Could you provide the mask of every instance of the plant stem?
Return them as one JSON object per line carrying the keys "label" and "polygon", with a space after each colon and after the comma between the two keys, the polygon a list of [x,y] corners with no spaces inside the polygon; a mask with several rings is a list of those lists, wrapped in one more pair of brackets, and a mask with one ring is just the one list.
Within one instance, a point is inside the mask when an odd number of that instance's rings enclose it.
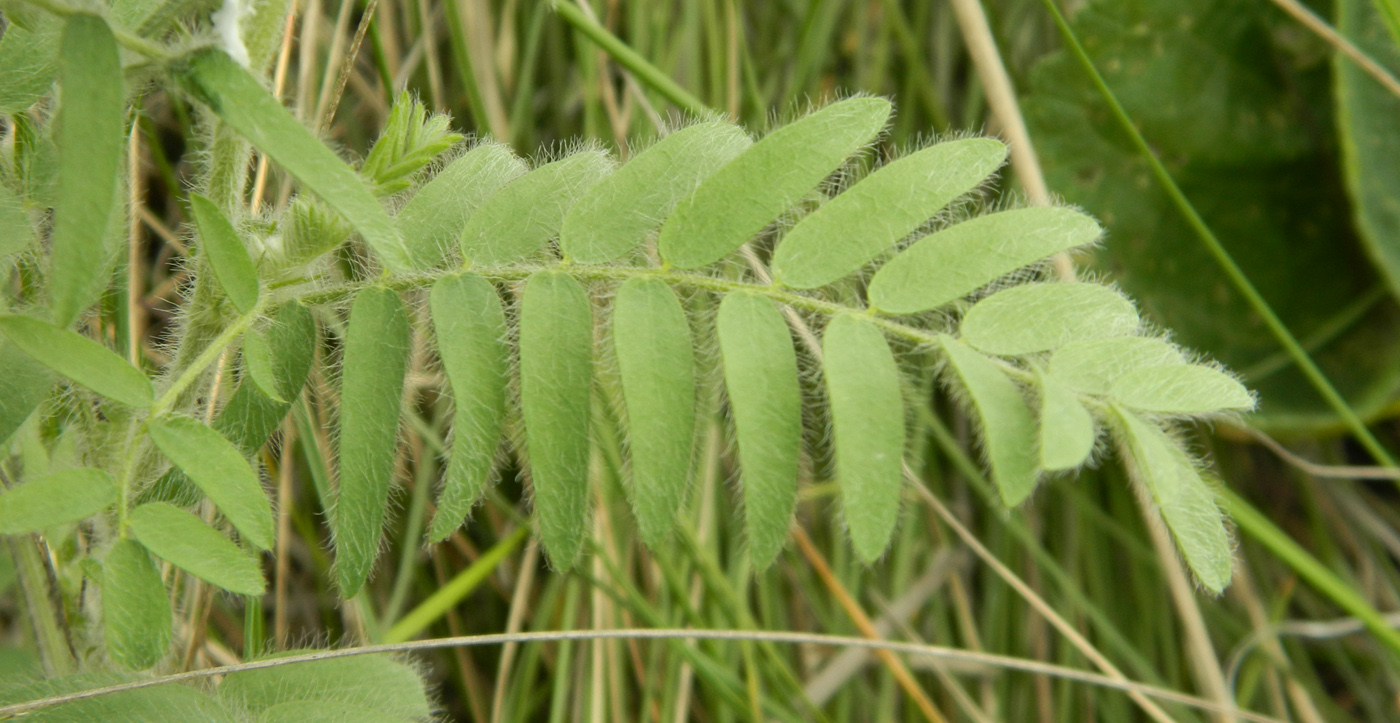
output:
{"label": "plant stem", "polygon": [[176,402],[182,392],[195,382],[201,373],[218,359],[224,350],[251,327],[266,311],[266,303],[261,299],[257,306],[246,314],[242,315],[210,342],[205,348],[187,367],[183,369],[170,386],[155,401],[151,408],[150,415],[155,416],[165,412]]}

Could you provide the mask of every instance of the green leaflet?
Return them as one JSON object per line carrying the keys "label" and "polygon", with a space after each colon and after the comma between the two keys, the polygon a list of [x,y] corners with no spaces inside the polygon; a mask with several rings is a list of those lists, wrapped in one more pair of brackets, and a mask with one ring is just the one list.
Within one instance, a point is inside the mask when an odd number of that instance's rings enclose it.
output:
{"label": "green leaflet", "polygon": [[856,552],[866,563],[874,563],[887,547],[897,521],[902,481],[902,461],[905,442],[905,415],[898,368],[882,332],[870,322],[849,314],[834,316],[823,333],[823,367],[834,430],[836,474],[842,497],[844,517]]}
{"label": "green leaflet", "polygon": [[970,345],[988,354],[1010,356],[1052,350],[1074,341],[1132,335],[1138,329],[1139,319],[1132,302],[1110,288],[1091,283],[1046,283],[1018,286],[996,293],[976,304],[964,317],[960,327],[961,336]]}
{"label": "green leaflet", "polygon": [[614,163],[604,151],[585,150],[539,167],[507,184],[499,191],[485,200],[467,222],[461,236],[462,253],[471,264],[494,265],[516,262],[536,252],[558,233],[566,213],[587,190],[611,172]]}
{"label": "green leaflet", "polygon": [[631,503],[645,544],[657,548],[670,534],[679,511],[684,507],[691,467],[695,429],[695,360],[689,323],[679,300],[666,282],[656,278],[631,278],[618,289],[613,311],[612,333],[626,411],[632,485]]}
{"label": "green leaflet", "polygon": [[58,185],[53,224],[50,279],[53,319],[58,326],[66,327],[99,296],[106,283],[104,236],[117,197],[124,144],[124,100],[123,77],[116,42],[104,20],[94,15],[76,14],[68,18],[63,34],[60,55],[60,76],[63,84],[62,105],[56,122],[59,153]]}
{"label": "green leaflet", "polygon": [[273,706],[263,711],[256,719],[257,723],[415,723],[419,719],[399,718],[386,718],[382,712],[341,703],[318,701],[293,701]]}
{"label": "green leaflet", "polygon": [[701,182],[752,145],[752,141],[743,130],[729,123],[709,122],[691,126],[672,133],[629,160],[616,173],[589,189],[565,217],[559,241],[566,257],[580,263],[599,264],[612,261],[641,245],[683,199]]}
{"label": "green leaflet", "polygon": [[99,344],[76,333],[28,316],[4,315],[0,317],[0,331],[17,347],[55,372],[97,393],[124,404],[136,407],[149,407],[153,401],[153,391],[150,382],[141,371],[130,365],[121,357]]}
{"label": "green leaflet", "polygon": [[869,296],[872,306],[885,313],[911,314],[943,306],[976,290],[1003,276],[1055,254],[1096,241],[1103,233],[1094,219],[1070,208],[1052,207],[1029,207],[980,216],[935,233],[917,242],[882,267],[871,282]]}
{"label": "green leaflet", "polygon": [[396,216],[396,221],[408,246],[415,268],[430,268],[439,264],[456,244],[469,219],[485,201],[505,185],[527,171],[526,164],[505,145],[492,142],[483,142],[442,169],[414,195]]}
{"label": "green leaflet", "polygon": [[1074,391],[1089,394],[1107,394],[1111,384],[1124,374],[1142,367],[1186,363],[1181,351],[1173,345],[1161,339],[1148,337],[1125,336],[1074,342],[1061,346],[1050,358],[1049,373]]}
{"label": "green leaflet", "polygon": [[576,558],[586,530],[588,518],[589,442],[592,360],[592,307],[585,291],[574,278],[561,272],[543,271],[530,276],[524,287],[519,333],[520,391],[527,451],[540,537],[553,565],[562,570],[568,569]]}
{"label": "green leaflet", "polygon": [[[900,240],[910,235],[948,204],[977,187],[1003,163],[1007,152],[1005,145],[991,138],[972,138],[937,144],[887,164],[804,218],[785,236],[774,253],[772,266],[778,281],[793,288],[808,289],[828,285],[862,268]],[[897,282],[907,288],[911,283],[902,278]]]}
{"label": "green leaflet", "polygon": [[0,115],[12,115],[22,112],[49,93],[57,70],[57,59],[63,20],[47,13],[36,13],[32,29],[21,27],[11,20],[0,40],[0,78],[5,79],[0,85]]}
{"label": "green leaflet", "polygon": [[399,416],[412,333],[404,305],[394,291],[376,287],[359,292],[353,303],[345,336],[340,408],[339,459],[339,490],[332,521],[335,538],[338,579],[342,594],[347,599],[356,594],[369,575],[376,557],[397,456]]}
{"label": "green leaflet", "polygon": [[158,569],[145,549],[133,540],[119,539],[111,546],[102,565],[102,601],[104,636],[108,651],[112,658],[127,668],[141,670],[154,666],[167,652],[171,640],[172,615],[166,590]]}
{"label": "green leaflet", "polygon": [[[76,701],[42,709],[23,715],[25,723],[156,723],[234,723],[232,716],[210,696],[192,687],[176,684],[166,684]],[[72,693],[132,681],[130,677],[113,675],[109,673],[87,673],[58,679],[50,679],[23,688],[5,691],[15,697],[5,702],[18,702],[43,698],[59,694]]]}
{"label": "green leaflet", "polygon": [[1036,423],[1018,386],[991,360],[947,335],[940,335],[939,341],[947,355],[950,366],[965,390],[981,426],[984,449],[991,471],[1004,503],[1009,507],[1015,507],[1025,500],[1036,487],[1038,474],[1037,435]]}
{"label": "green leaflet", "polygon": [[756,568],[763,569],[771,564],[783,547],[792,521],[802,440],[802,402],[796,357],[788,328],[779,311],[769,299],[746,291],[727,294],[719,306],[717,326],[727,392],[737,440],[743,488],[746,526],[750,555]]}
{"label": "green leaflet", "polygon": [[[367,655],[293,664],[270,669],[244,671],[228,675],[219,689],[219,698],[246,710],[263,721],[263,715],[276,707],[295,702],[311,702],[333,706],[343,706],[376,713],[380,720],[427,720],[432,713],[423,682],[413,668],[384,655]],[[309,650],[287,652],[287,654],[314,652]]]}
{"label": "green leaflet", "polygon": [[6,186],[0,184],[0,259],[22,251],[28,246],[33,237],[33,231],[20,199]]}
{"label": "green leaflet", "polygon": [[10,439],[45,399],[53,385],[53,378],[47,367],[9,342],[0,342],[0,450],[7,449]]}
{"label": "green leaflet", "polygon": [[271,549],[274,536],[274,522],[271,506],[261,486],[258,473],[236,446],[213,429],[196,420],[184,417],[165,417],[147,420],[147,432],[158,449],[178,467],[209,497],[245,540],[261,550]]}
{"label": "green leaflet", "polygon": [[276,373],[273,368],[272,353],[265,336],[257,330],[251,330],[245,334],[242,355],[247,379],[251,381],[266,397],[277,402],[288,402],[279,388]]}
{"label": "green leaflet", "polygon": [[506,344],[507,328],[499,296],[491,283],[473,273],[444,277],[435,283],[431,293],[431,310],[438,351],[451,389],[454,405],[451,452],[430,534],[432,542],[441,542],[459,527],[488,484],[501,440],[505,413],[509,351]]}
{"label": "green leaflet", "polygon": [[25,483],[0,494],[0,534],[18,534],[36,532],[54,526],[82,520],[103,510],[117,500],[117,487],[109,475],[99,469],[77,468],[51,474]]}
{"label": "green leaflet", "polygon": [[257,304],[259,293],[257,270],[236,230],[217,205],[202,195],[192,193],[189,197],[192,216],[199,230],[203,251],[213,272],[232,304],[243,314],[251,312]]}
{"label": "green leaflet", "polygon": [[1145,421],[1128,411],[1117,409],[1117,415],[1122,423],[1124,440],[1139,481],[1151,494],[1174,537],[1183,557],[1201,585],[1219,595],[1230,582],[1233,562],[1231,540],[1213,493],[1201,477],[1194,463],[1173,439],[1157,426]]}
{"label": "green leaflet", "polygon": [[890,103],[882,98],[856,97],[835,103],[774,131],[704,181],[678,205],[662,227],[658,241],[660,255],[671,264],[684,270],[713,264],[748,241],[813,190],[863,146],[876,139],[892,111]]}
{"label": "green leaflet", "polygon": [[1203,414],[1225,410],[1238,410],[1247,411],[1254,408],[1254,399],[1248,390],[1231,376],[1208,366],[1175,364],[1171,365],[1142,367],[1122,375],[1110,385],[1109,397],[1126,407],[1142,411],[1167,414]]}
{"label": "green leaflet", "polygon": [[248,72],[220,50],[205,48],[190,55],[179,77],[190,92],[254,146],[270,157],[350,222],[391,271],[404,272],[412,269],[410,254],[396,227],[361,177],[357,174],[306,128]]}
{"label": "green leaflet", "polygon": [[1039,416],[1039,466],[1048,471],[1059,471],[1072,469],[1082,465],[1093,451],[1095,439],[1095,427],[1093,418],[1073,390],[1053,375],[1037,374],[1037,381],[1041,394]]}
{"label": "green leaflet", "polygon": [[140,506],[131,512],[128,522],[136,539],[155,555],[213,585],[238,594],[259,595],[265,591],[265,585],[258,561],[196,516],[167,503],[155,502]]}

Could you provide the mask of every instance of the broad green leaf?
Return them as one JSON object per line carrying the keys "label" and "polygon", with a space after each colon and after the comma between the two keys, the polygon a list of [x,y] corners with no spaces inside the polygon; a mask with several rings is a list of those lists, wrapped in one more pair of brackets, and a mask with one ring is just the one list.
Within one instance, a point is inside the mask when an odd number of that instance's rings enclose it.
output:
{"label": "broad green leaf", "polygon": [[[1297,41],[1298,23],[1272,6],[1247,0],[1185,0],[1147,3],[1134,0],[1091,0],[1075,13],[1071,23],[1110,87],[1200,215],[1283,322],[1304,343],[1323,372],[1365,420],[1382,414],[1400,389],[1400,306],[1387,297],[1357,238],[1337,156],[1343,144],[1328,113],[1340,88],[1325,81],[1332,54]],[[1239,371],[1262,402],[1250,423],[1278,433],[1342,432],[1343,426],[1251,309],[1111,119],[1110,112],[1072,54],[1057,51],[1035,65],[1022,104],[1051,188],[1101,220],[1108,234],[1097,254],[1098,267],[1137,302],[1157,327],[1171,329],[1173,340]]]}
{"label": "broad green leaf", "polygon": [[33,237],[33,231],[20,199],[6,186],[0,184],[0,259],[22,251],[29,245]]}
{"label": "broad green leaf", "polygon": [[[1393,295],[1400,296],[1400,207],[1395,200],[1400,196],[1400,135],[1400,100],[1343,53],[1336,53],[1332,59],[1336,91],[1337,124],[1344,176],[1351,198],[1358,234]],[[1400,53],[1383,20],[1378,2],[1371,0],[1336,0],[1337,30],[1393,74],[1400,73]]]}
{"label": "broad green leaf", "polygon": [[1057,349],[1050,359],[1049,373],[1072,390],[1088,394],[1107,394],[1112,383],[1124,374],[1142,367],[1187,363],[1179,349],[1165,340],[1149,337],[1125,336],[1068,343]]}
{"label": "broad green leaf", "polygon": [[881,268],[871,283],[869,295],[872,306],[885,313],[906,314],[921,312],[948,304],[1010,273],[1060,252],[1094,242],[1102,235],[1102,230],[1094,219],[1072,209],[1059,207],[1030,207],[981,216],[935,233],[915,243]]}
{"label": "broad green leaf", "polygon": [[339,449],[339,490],[332,521],[335,538],[337,577],[344,598],[353,598],[370,574],[377,553],[397,455],[399,417],[411,340],[411,330],[405,306],[394,291],[377,287],[359,292],[352,305],[345,337],[341,385]]}
{"label": "broad green leaf", "polygon": [[1073,390],[1053,375],[1038,374],[1037,383],[1041,393],[1039,416],[1039,467],[1049,471],[1060,471],[1076,468],[1085,462],[1093,450],[1095,439],[1095,426],[1093,418]]}
{"label": "broad green leaf", "polygon": [[681,201],[662,227],[658,241],[660,255],[671,264],[684,270],[713,264],[755,236],[811,192],[851,156],[878,136],[892,111],[890,103],[882,98],[857,97],[835,103],[774,131],[701,183],[691,194]]}
{"label": "broad green leaf", "polygon": [[[774,254],[773,266],[777,280],[788,286],[801,289],[816,288],[837,281],[874,260],[894,244],[913,233],[947,205],[977,187],[1001,165],[1008,153],[1005,145],[991,138],[971,138],[941,143],[896,160],[874,172],[803,219],[785,235]],[[1008,253],[1000,246],[977,248],[981,252]],[[917,273],[925,273],[929,266],[923,263]],[[997,238],[998,245],[1011,240]]]}
{"label": "broad green leaf", "polygon": [[109,655],[120,664],[130,669],[143,670],[154,666],[168,651],[171,639],[172,617],[169,599],[159,571],[144,547],[131,539],[119,539],[114,543],[103,561],[101,593],[104,637]]}
{"label": "broad green leaf", "polygon": [[1036,487],[1038,474],[1037,435],[1036,423],[1019,387],[993,361],[947,335],[941,335],[938,340],[947,355],[950,366],[963,388],[981,426],[984,451],[995,483],[1006,506],[1015,507],[1025,500]]}
{"label": "broad green leaf", "polygon": [[586,292],[573,277],[554,271],[542,271],[530,276],[524,287],[519,325],[520,390],[528,466],[533,484],[539,534],[552,563],[559,569],[567,570],[577,557],[589,520],[589,438],[592,362],[592,308]]}
{"label": "broad green leaf", "polygon": [[274,535],[274,522],[271,506],[262,488],[258,473],[236,446],[210,427],[194,419],[173,416],[147,420],[147,430],[156,447],[177,466],[209,497],[245,540],[262,550],[272,549]]}
{"label": "broad green leaf", "polygon": [[1110,385],[1109,397],[1126,407],[1142,411],[1166,414],[1201,414],[1229,410],[1248,411],[1254,407],[1254,399],[1247,389],[1231,376],[1213,368],[1197,365],[1171,365],[1142,367],[1122,375]]}
{"label": "broad green leaf", "polygon": [[669,535],[680,510],[684,507],[693,453],[696,391],[694,347],[688,320],[678,298],[666,282],[656,278],[632,278],[619,287],[613,309],[612,332],[627,419],[627,435],[631,466],[631,501],[644,543],[656,549]]}
{"label": "broad green leaf", "polygon": [[115,40],[105,21],[95,15],[75,14],[66,21],[60,52],[61,104],[57,121],[56,139],[59,150],[58,189],[53,221],[50,282],[53,319],[58,326],[66,327],[99,296],[106,284],[107,256],[104,240],[118,191],[124,144],[124,95],[122,70]]}
{"label": "broad green leaf", "polygon": [[[201,723],[234,723],[234,718],[215,699],[195,688],[178,684],[165,684],[66,703],[37,710],[22,716],[25,723],[175,723],[195,721]],[[88,690],[133,681],[131,677],[106,673],[86,673],[78,675],[47,680],[24,687],[4,691],[3,703],[15,703]]]}
{"label": "broad green leaf", "polygon": [[255,723],[416,723],[417,718],[386,718],[384,713],[349,704],[321,701],[292,701],[270,707],[257,716]]}
{"label": "broad green leaf", "polygon": [[1075,341],[1124,336],[1135,334],[1140,321],[1132,302],[1110,288],[1092,283],[1045,283],[1018,286],[996,293],[973,306],[963,318],[960,328],[963,339],[970,345],[985,353],[1009,356],[1052,350]]}
{"label": "broad green leaf", "polygon": [[589,189],[564,218],[560,241],[565,256],[579,263],[600,264],[612,261],[641,245],[685,197],[701,182],[752,145],[750,137],[737,126],[720,121],[693,125],[670,134],[628,161],[615,173]]}
{"label": "broad green leaf", "polygon": [[897,522],[902,482],[902,463],[905,440],[905,414],[898,367],[882,332],[870,322],[847,313],[832,318],[823,335],[823,368],[834,431],[836,475],[841,494],[844,518],[856,552],[867,563],[873,563],[884,553]]}
{"label": "broad green leaf", "polygon": [[101,511],[117,500],[117,487],[109,475],[99,469],[87,468],[75,468],[28,481],[0,494],[0,534],[15,534],[35,532],[54,526],[82,520]]}
{"label": "broad green leaf", "polygon": [[57,71],[57,63],[63,20],[47,13],[37,13],[33,29],[28,29],[11,22],[0,39],[0,100],[0,116],[21,113],[49,93]]}
{"label": "broad green leaf", "polygon": [[738,446],[740,477],[744,492],[744,511],[750,556],[756,569],[769,567],[784,546],[793,517],[802,440],[802,402],[796,357],[788,326],[771,300],[746,291],[726,294],[718,311],[717,330],[723,362],[725,383]]}
{"label": "broad green leaf", "polygon": [[506,343],[507,325],[497,291],[491,283],[473,273],[444,277],[434,284],[431,294],[432,319],[439,353],[451,390],[454,406],[451,450],[442,490],[432,522],[430,540],[440,543],[460,526],[489,483],[502,436],[505,413],[509,351]]}
{"label": "broad green leaf", "polygon": [[273,368],[272,353],[265,336],[257,330],[251,330],[245,334],[242,355],[247,379],[251,381],[263,394],[273,401],[282,402],[288,401],[282,394]]}
{"label": "broad green leaf", "polygon": [[1233,563],[1230,536],[1213,493],[1201,477],[1195,465],[1178,444],[1159,427],[1123,410],[1118,410],[1131,463],[1139,481],[1150,493],[1173,536],[1184,559],[1201,585],[1219,595],[1230,582]]}
{"label": "broad green leaf", "polygon": [[0,341],[0,449],[7,449],[10,439],[44,400],[53,386],[53,377],[47,367],[11,343]]}
{"label": "broad green leaf", "polygon": [[192,193],[189,197],[192,216],[199,230],[202,250],[220,285],[234,306],[241,313],[246,314],[252,311],[258,302],[259,286],[256,268],[236,229],[215,203],[201,195]]}
{"label": "broad green leaf", "polygon": [[167,503],[156,502],[140,506],[131,512],[128,522],[136,540],[158,557],[209,583],[234,593],[260,596],[266,588],[258,560],[239,548],[227,538],[192,514]]}
{"label": "broad green leaf", "polygon": [[[296,702],[313,702],[333,706],[344,706],[376,713],[380,720],[427,720],[432,712],[423,682],[412,667],[384,655],[365,655],[286,665],[274,668],[233,673],[226,676],[218,692],[222,700],[235,704],[256,716],[261,716],[279,706]],[[311,650],[299,650],[287,654],[316,652]]]}
{"label": "broad green leaf", "polygon": [[430,268],[439,264],[456,245],[470,217],[498,190],[527,171],[526,164],[505,145],[492,142],[483,142],[445,167],[420,189],[398,213],[396,219],[416,268]]}
{"label": "broad green leaf", "polygon": [[537,252],[553,237],[558,235],[566,213],[587,190],[611,172],[614,163],[604,151],[586,149],[542,166],[508,183],[484,201],[467,221],[461,235],[461,248],[466,259],[472,264],[488,266],[515,262]]}
{"label": "broad green leaf", "polygon": [[246,70],[219,49],[205,48],[189,56],[178,76],[190,92],[230,126],[348,220],[376,253],[382,263],[392,271],[403,272],[412,269],[410,254],[398,230],[364,181],[357,174],[306,128]]}
{"label": "broad green leaf", "polygon": [[149,407],[153,401],[153,390],[150,382],[142,372],[129,364],[121,357],[99,344],[76,333],[28,316],[3,314],[0,318],[0,331],[18,348],[53,371],[103,396],[134,407]]}

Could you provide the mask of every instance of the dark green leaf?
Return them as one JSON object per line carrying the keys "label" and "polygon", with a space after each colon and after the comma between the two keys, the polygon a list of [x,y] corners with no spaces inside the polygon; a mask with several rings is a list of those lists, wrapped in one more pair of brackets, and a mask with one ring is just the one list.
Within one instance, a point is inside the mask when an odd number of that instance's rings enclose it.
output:
{"label": "dark green leaf", "polygon": [[256,268],[235,228],[215,203],[199,194],[191,194],[189,198],[193,218],[199,229],[202,243],[201,247],[215,276],[230,300],[240,313],[246,314],[253,310],[260,294]]}

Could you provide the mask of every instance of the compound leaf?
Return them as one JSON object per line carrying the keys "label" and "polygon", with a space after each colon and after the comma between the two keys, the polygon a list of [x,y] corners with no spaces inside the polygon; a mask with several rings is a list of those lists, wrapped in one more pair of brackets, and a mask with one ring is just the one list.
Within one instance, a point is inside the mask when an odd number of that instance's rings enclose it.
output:
{"label": "compound leaf", "polygon": [[755,236],[842,166],[846,159],[878,136],[893,109],[888,101],[879,98],[857,97],[835,103],[772,132],[704,181],[678,205],[662,227],[658,241],[660,255],[677,268],[690,269],[713,264]]}
{"label": "compound leaf", "polygon": [[949,336],[941,334],[939,341],[946,354],[951,368],[965,390],[981,426],[983,444],[994,481],[1000,491],[1004,503],[1009,507],[1015,507],[1025,500],[1035,488],[1038,476],[1037,433],[1035,421],[1018,386],[993,361]]}
{"label": "compound leaf", "polygon": [[230,300],[240,313],[247,314],[256,306],[259,295],[259,287],[256,268],[234,226],[214,202],[199,194],[190,194],[190,207],[193,218],[199,230],[203,251],[218,281]]}
{"label": "compound leaf", "polygon": [[684,503],[690,475],[695,429],[695,361],[689,324],[679,300],[666,282],[655,278],[631,278],[619,288],[614,302],[612,332],[627,419],[632,485],[631,501],[644,543],[655,548],[667,538]]}
{"label": "compound leaf", "polygon": [[0,494],[0,534],[20,534],[40,531],[54,526],[79,521],[97,513],[114,503],[117,498],[117,488],[111,477],[101,470],[90,468],[77,468],[59,472],[29,481]]}
{"label": "compound leaf", "polygon": [[905,442],[905,416],[898,368],[882,332],[870,322],[846,313],[833,318],[823,334],[823,367],[834,430],[836,474],[842,497],[844,517],[856,552],[869,564],[878,559],[887,545],[897,523],[902,477],[902,461]]}
{"label": "compound leaf", "polygon": [[102,608],[105,641],[109,655],[120,664],[130,669],[141,670],[154,666],[167,652],[171,640],[172,615],[167,593],[159,571],[144,547],[131,539],[119,539],[109,549],[102,566]]}
{"label": "compound leaf", "polygon": [[240,549],[227,538],[192,514],[167,503],[155,502],[140,506],[131,512],[128,522],[136,539],[155,555],[213,585],[238,594],[261,595],[266,589],[258,561]]}
{"label": "compound leaf", "polygon": [[1110,288],[1090,283],[1046,283],[1018,286],[996,293],[978,303],[965,315],[960,328],[963,339],[971,346],[989,354],[1009,356],[1052,350],[1074,341],[1132,335],[1138,329],[1139,319],[1132,302]]}
{"label": "compound leaf", "polygon": [[103,396],[133,407],[150,407],[154,398],[151,383],[144,374],[115,353],[103,346],[75,332],[63,329],[38,319],[20,315],[2,315],[0,319],[0,331],[18,348],[53,371]]}
{"label": "compound leaf", "polygon": [[972,138],[941,143],[896,160],[874,172],[803,219],[786,234],[774,253],[773,266],[777,280],[789,287],[807,289],[823,286],[849,275],[875,259],[897,241],[909,236],[947,205],[977,187],[1003,163],[1007,150],[1004,144],[989,138]]}
{"label": "compound leaf", "polygon": [[468,221],[461,235],[461,251],[471,264],[494,265],[515,262],[536,252],[558,233],[567,212],[587,190],[611,172],[613,163],[607,154],[598,150],[585,150],[544,165],[506,184],[500,191],[486,199]]}
{"label": "compound leaf", "polygon": [[572,277],[561,272],[541,271],[528,278],[523,293],[519,335],[521,408],[540,537],[553,565],[562,570],[569,568],[579,553],[588,521],[589,439],[592,364],[592,309],[584,288]]}
{"label": "compound leaf", "polygon": [[271,506],[261,486],[258,473],[235,445],[212,428],[196,420],[185,417],[174,416],[147,420],[148,433],[157,448],[209,497],[245,540],[262,550],[272,549],[274,535],[274,522]]}

